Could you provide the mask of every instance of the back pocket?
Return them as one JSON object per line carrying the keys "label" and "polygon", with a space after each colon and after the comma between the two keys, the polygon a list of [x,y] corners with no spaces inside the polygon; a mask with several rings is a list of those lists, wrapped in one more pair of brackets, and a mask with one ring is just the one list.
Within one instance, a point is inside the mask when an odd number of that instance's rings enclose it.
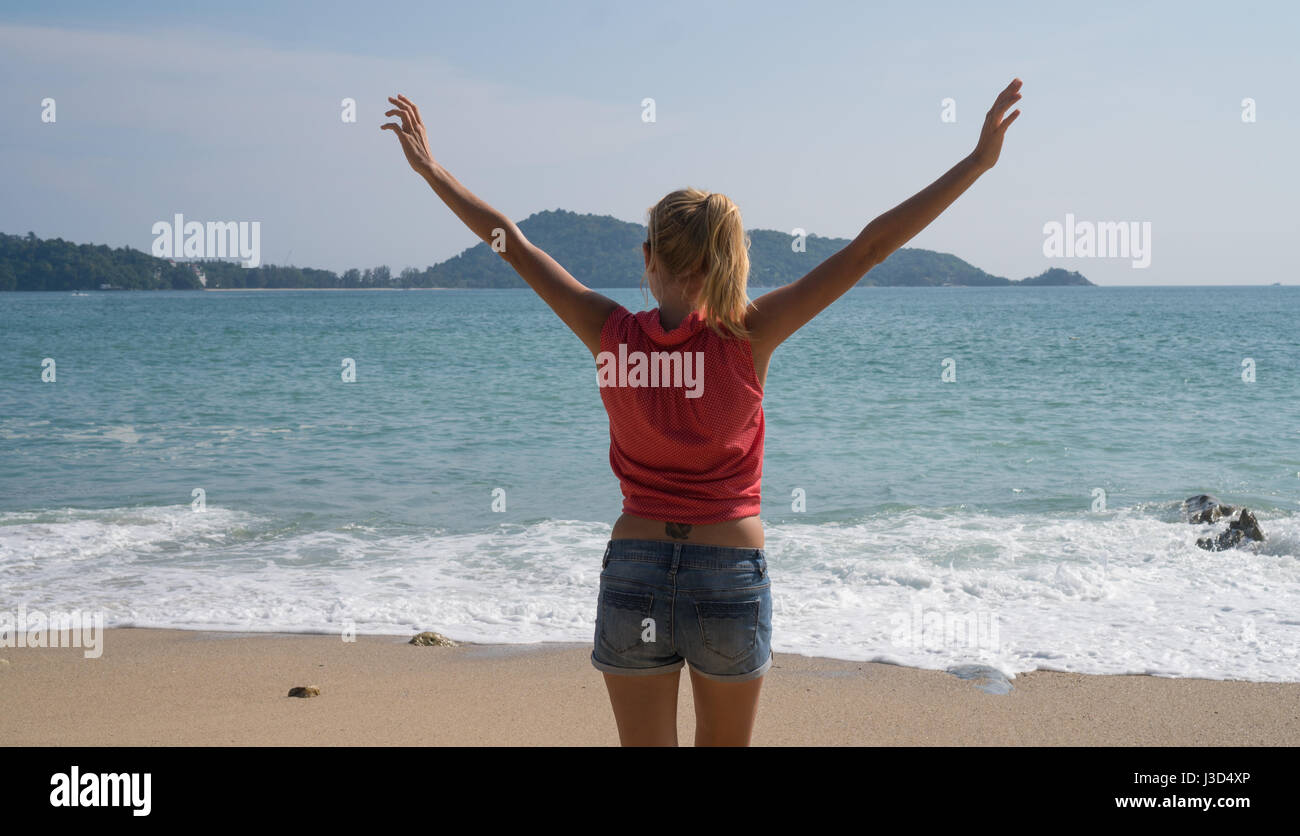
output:
{"label": "back pocket", "polygon": [[760,608],[760,600],[746,601],[696,601],[695,605],[705,647],[722,657],[731,660],[736,660],[752,652],[757,643]]}
{"label": "back pocket", "polygon": [[607,588],[601,592],[598,606],[600,625],[599,635],[602,642],[616,653],[625,653],[642,642],[642,633],[646,629],[642,622],[649,617],[653,604],[653,593],[629,593]]}

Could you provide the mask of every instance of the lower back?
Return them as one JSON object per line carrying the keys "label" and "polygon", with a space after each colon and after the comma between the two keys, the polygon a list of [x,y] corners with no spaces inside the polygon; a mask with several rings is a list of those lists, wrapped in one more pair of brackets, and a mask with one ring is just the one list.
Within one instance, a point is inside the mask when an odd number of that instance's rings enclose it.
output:
{"label": "lower back", "polygon": [[689,525],[667,521],[653,520],[624,513],[619,517],[614,526],[611,539],[641,539],[743,548],[764,548],[764,534],[759,516],[755,515],[716,523]]}

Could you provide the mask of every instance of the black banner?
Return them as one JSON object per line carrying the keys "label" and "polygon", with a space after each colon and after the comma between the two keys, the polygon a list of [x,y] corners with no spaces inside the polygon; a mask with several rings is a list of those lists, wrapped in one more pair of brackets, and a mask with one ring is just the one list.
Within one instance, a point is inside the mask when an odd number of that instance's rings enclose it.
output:
{"label": "black banner", "polygon": [[812,818],[860,816],[864,827],[884,814],[937,816],[954,821],[1020,820],[1025,814],[1057,815],[1070,822],[1103,818],[1116,821],[1195,813],[1206,821],[1233,822],[1255,810],[1284,813],[1293,803],[1289,749],[758,748],[686,754],[650,749],[129,748],[0,749],[6,765],[0,773],[7,816],[23,812],[42,822],[204,822],[233,821],[335,822],[338,815],[422,815],[435,828],[443,816],[492,819],[577,817],[607,810],[632,814],[632,822],[658,808],[693,810],[734,822],[763,820],[775,806]]}

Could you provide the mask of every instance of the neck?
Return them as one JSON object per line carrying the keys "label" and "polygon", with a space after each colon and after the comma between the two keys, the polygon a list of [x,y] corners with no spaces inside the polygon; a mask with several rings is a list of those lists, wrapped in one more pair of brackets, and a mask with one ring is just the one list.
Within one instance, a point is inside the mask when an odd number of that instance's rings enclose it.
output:
{"label": "neck", "polygon": [[693,304],[677,296],[674,296],[660,300],[659,315],[661,326],[667,331],[675,330],[696,308]]}

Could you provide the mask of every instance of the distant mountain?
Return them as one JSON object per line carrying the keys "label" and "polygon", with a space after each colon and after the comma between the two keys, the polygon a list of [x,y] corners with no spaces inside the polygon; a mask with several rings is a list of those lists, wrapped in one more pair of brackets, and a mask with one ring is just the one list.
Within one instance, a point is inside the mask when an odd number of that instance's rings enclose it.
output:
{"label": "distant mountain", "polygon": [[1018,283],[1024,285],[1055,286],[1079,285],[1088,286],[1096,286],[1076,271],[1068,271],[1061,268],[1050,268],[1038,276],[1022,279]]}
{"label": "distant mountain", "polygon": [[[123,289],[443,287],[454,288],[515,288],[527,285],[486,243],[478,244],[449,259],[421,270],[410,267],[395,275],[385,266],[336,273],[327,270],[270,265],[248,268],[226,261],[176,262],[124,247],[98,246],[0,233],[0,291]],[[601,288],[637,287],[644,271],[641,244],[646,234],[645,226],[609,217],[548,209],[519,222],[521,230],[587,286]],[[1054,267],[1037,276],[1016,281],[989,274],[953,255],[921,249],[902,248],[872,270],[858,284],[866,286],[914,286],[1093,285],[1080,274]],[[772,287],[789,284],[850,242],[846,239],[807,235],[802,253],[792,249],[792,236],[774,230],[750,230],[751,286]]]}
{"label": "distant mountain", "polygon": [[[529,240],[544,249],[580,281],[591,287],[638,287],[644,267],[641,245],[647,235],[645,226],[610,217],[548,209],[534,214],[518,224]],[[1081,275],[1054,267],[1039,276],[1016,281],[987,273],[951,254],[903,247],[868,273],[859,284],[866,286],[906,286],[1093,285]],[[793,251],[791,235],[773,230],[750,230],[751,286],[773,287],[791,283],[850,242],[846,239],[808,235],[803,252]],[[525,283],[486,243],[480,243],[426,270],[434,287],[525,287]]]}

